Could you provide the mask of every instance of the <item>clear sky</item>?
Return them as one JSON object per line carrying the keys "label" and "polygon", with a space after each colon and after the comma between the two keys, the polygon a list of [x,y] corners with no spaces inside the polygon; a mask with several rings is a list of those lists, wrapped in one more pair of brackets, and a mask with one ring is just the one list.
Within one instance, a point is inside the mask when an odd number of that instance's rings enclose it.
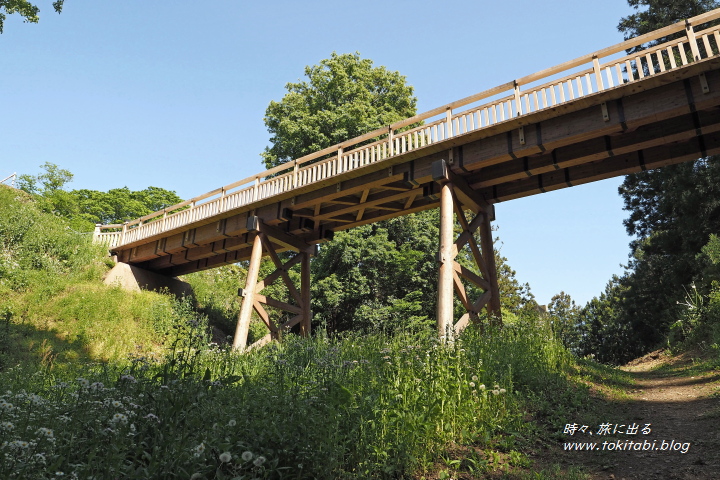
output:
{"label": "clear sky", "polygon": [[[136,191],[152,185],[174,191],[188,199],[263,170],[259,155],[270,139],[262,120],[269,101],[282,99],[285,83],[301,80],[305,67],[337,53],[360,52],[361,56],[403,74],[414,88],[422,112],[622,41],[616,27],[620,18],[633,12],[624,0],[588,0],[442,1],[409,0],[346,2],[321,0],[258,2],[221,0],[213,2],[125,0],[121,1],[67,0],[61,16],[53,12],[50,0],[40,0],[40,24],[23,24],[18,16],[8,16],[0,42],[0,179],[13,172],[37,174],[42,163],[52,162],[76,175],[69,188],[104,190],[125,186]],[[616,189],[623,179],[619,178],[498,204],[496,211],[501,250],[521,282],[528,282],[539,303],[548,303],[552,295],[565,290],[581,305],[600,293],[612,275],[621,273],[627,260],[629,240],[621,222],[626,216]]]}

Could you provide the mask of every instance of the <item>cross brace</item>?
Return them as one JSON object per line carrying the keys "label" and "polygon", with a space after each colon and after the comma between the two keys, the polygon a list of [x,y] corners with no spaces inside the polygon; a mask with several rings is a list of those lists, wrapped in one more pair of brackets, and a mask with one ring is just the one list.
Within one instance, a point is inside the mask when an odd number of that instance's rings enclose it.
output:
{"label": "cross brace", "polygon": [[[279,337],[283,331],[299,324],[301,335],[306,336],[310,334],[311,324],[310,295],[310,256],[315,247],[266,224],[257,217],[250,216],[247,223],[249,234],[252,239],[252,249],[245,287],[238,292],[243,298],[233,343],[233,349],[244,351],[247,346],[247,340],[252,312],[255,311],[271,332],[250,347],[259,346]],[[273,299],[259,293],[265,288],[275,282],[278,278],[282,279],[289,292],[294,304]],[[264,304],[295,315],[281,325],[276,324],[265,309]],[[260,281],[258,278],[260,263],[264,253],[270,257],[277,269]],[[283,263],[275,250],[274,243],[291,248],[298,253]],[[288,274],[289,269],[301,262],[301,283],[299,291]]]}
{"label": "cross brace", "polygon": [[[470,322],[479,322],[478,313],[485,307],[492,322],[501,323],[501,314],[499,292],[490,221],[494,213],[491,205],[451,171],[443,159],[432,164],[433,178],[440,186],[440,236],[438,298],[437,329],[442,339],[451,338],[461,332]],[[469,245],[471,256],[480,274],[459,264],[456,258],[465,245]],[[460,301],[467,311],[455,324],[453,292],[457,294]],[[471,300],[462,280],[463,278],[483,291],[476,301]],[[475,212],[475,217],[470,221],[466,218],[463,205]],[[456,218],[462,230],[458,237],[454,240],[454,222]],[[475,237],[476,232],[480,237],[480,246],[478,246]]]}

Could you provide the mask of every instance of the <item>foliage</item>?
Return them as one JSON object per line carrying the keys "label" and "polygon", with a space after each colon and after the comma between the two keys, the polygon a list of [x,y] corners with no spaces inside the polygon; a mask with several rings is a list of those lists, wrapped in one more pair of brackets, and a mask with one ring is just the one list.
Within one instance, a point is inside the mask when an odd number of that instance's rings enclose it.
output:
{"label": "foliage", "polygon": [[[23,17],[26,23],[38,23],[39,19],[39,14],[40,8],[26,0],[0,0],[0,34],[3,34],[4,20],[7,18],[5,14],[12,14],[17,13]],[[57,13],[61,13],[64,2],[64,0],[57,0],[53,2],[53,7]]]}
{"label": "foliage", "polygon": [[62,187],[72,181],[73,175],[70,171],[63,169],[52,163],[47,162],[40,167],[44,172],[35,176],[27,174],[20,175],[18,181],[19,188],[33,195],[45,211],[54,213],[71,220],[73,228],[86,231],[92,230],[95,224],[108,224],[119,223],[137,218],[176,204],[182,201],[174,192],[152,186],[139,191],[132,191],[126,187],[113,189],[106,192],[84,189],[68,191]]}
{"label": "foliage", "polygon": [[[625,40],[637,37],[685,19],[693,17],[718,7],[719,3],[715,0],[628,0],[628,5],[638,12],[620,19],[617,29],[623,33]],[[652,45],[666,43],[679,35],[657,39]],[[640,51],[644,48],[642,45],[628,50],[628,54]],[[640,10],[641,6],[645,9]]]}
{"label": "foliage", "polygon": [[577,327],[581,310],[570,296],[563,291],[558,294],[553,296],[548,306],[549,319],[555,336],[562,342],[565,347],[572,351],[576,351],[578,346],[579,338]]}
{"label": "foliage", "polygon": [[0,185],[0,315],[2,338],[0,345],[0,369],[40,357],[46,367],[80,358],[102,360],[122,358],[139,347],[148,351],[161,347],[163,337],[170,329],[172,320],[181,316],[182,308],[166,296],[150,292],[133,293],[102,285],[100,281],[109,266],[104,249],[92,243],[89,235],[79,234],[68,228],[68,222],[63,218],[42,212],[36,202],[24,192]]}
{"label": "foliage", "polygon": [[[624,223],[628,233],[632,236],[630,259],[624,275],[614,278],[600,297],[594,299],[584,308],[580,325],[580,351],[607,362],[623,362],[664,344],[673,326],[676,337],[686,302],[686,292],[697,289],[700,295],[707,295],[716,269],[699,255],[713,233],[720,231],[720,164],[716,156],[627,176],[619,189],[629,215]],[[718,7],[717,1],[699,0],[672,1],[662,0],[627,0],[634,9],[647,8],[621,20],[618,27],[629,39]]]}
{"label": "foliage", "polygon": [[[440,345],[433,338],[422,341],[403,335],[305,339],[291,336],[285,342],[242,355],[204,346],[202,327],[189,317],[176,323],[182,333],[173,350],[158,362],[141,356],[124,365],[86,366],[59,376],[40,371],[32,375],[27,367],[0,372],[0,381],[5,387],[0,395],[0,477],[5,478],[45,478],[50,475],[83,478],[164,478],[181,475],[185,478],[298,478],[342,479],[419,477],[444,457],[456,469],[483,475],[501,466],[488,459],[508,456],[514,463],[527,466],[530,461],[518,451],[532,432],[525,421],[527,398],[542,399],[548,413],[562,411],[571,416],[581,405],[566,406],[561,402],[583,393],[562,380],[570,359],[548,330],[535,321],[481,333],[469,329],[455,344]],[[474,463],[448,460],[459,447],[473,452]]]}
{"label": "foliage", "polygon": [[271,168],[392,123],[416,114],[416,102],[412,87],[406,84],[405,77],[384,67],[374,67],[371,60],[361,58],[359,53],[351,54],[338,54],[333,52],[329,59],[322,60],[319,64],[305,67],[306,81],[286,84],[287,93],[280,102],[271,101],[266,111],[264,121],[271,136],[271,146],[266,148],[262,155],[266,167]]}

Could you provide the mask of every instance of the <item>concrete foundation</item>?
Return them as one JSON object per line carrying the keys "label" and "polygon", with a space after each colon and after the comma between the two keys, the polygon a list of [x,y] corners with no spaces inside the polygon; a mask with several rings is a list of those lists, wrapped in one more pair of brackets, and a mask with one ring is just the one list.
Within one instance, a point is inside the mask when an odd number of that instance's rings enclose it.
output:
{"label": "concrete foundation", "polygon": [[193,293],[191,286],[175,277],[169,277],[154,273],[125,263],[119,262],[110,270],[104,279],[105,285],[117,285],[126,290],[133,291],[148,290],[159,291],[164,289],[179,297],[184,296],[191,296]]}

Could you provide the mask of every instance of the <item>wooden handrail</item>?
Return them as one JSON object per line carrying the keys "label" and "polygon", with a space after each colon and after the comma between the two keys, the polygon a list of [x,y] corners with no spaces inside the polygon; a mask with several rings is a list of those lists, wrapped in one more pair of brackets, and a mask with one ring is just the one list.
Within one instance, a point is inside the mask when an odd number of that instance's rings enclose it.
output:
{"label": "wooden handrail", "polygon": [[[720,19],[720,8],[697,16],[537,72],[399,121],[315,152],[142,217],[122,225],[103,225],[100,230],[123,228],[124,236],[136,237],[132,241],[143,238],[137,230],[152,227],[155,235],[157,229],[156,222],[145,223],[161,215],[171,226],[167,229],[179,228],[173,218],[188,212],[219,201],[219,207],[233,209],[259,199],[280,193],[360,167],[368,163],[380,161],[405,152],[412,140],[422,136],[422,146],[444,140],[468,130],[467,126],[457,132],[453,126],[477,114],[477,129],[546,107],[548,103],[558,104],[565,101],[565,83],[570,99],[592,92],[591,78],[595,80],[595,92],[609,88],[603,82],[602,73],[604,69],[618,65],[642,67],[641,54],[633,54],[603,63],[602,59],[679,32],[692,32],[692,38],[684,37],[653,47],[645,57],[648,62],[651,55],[664,48],[676,48],[681,40],[693,50],[693,58],[699,55],[696,40],[703,39],[707,48],[709,40],[703,36],[713,34],[717,48],[720,52],[720,37],[717,26],[696,33],[692,28]],[[507,96],[458,112],[459,108],[499,95],[508,91]],[[403,132],[395,133],[400,129],[438,116],[442,117],[430,123]],[[587,64],[589,68],[555,79],[549,78]],[[524,87],[544,79],[548,79],[546,83],[521,90]],[[626,79],[618,78],[619,82],[634,81],[631,71]],[[365,152],[369,152],[371,159],[358,160]],[[552,102],[545,98],[546,90],[551,90]],[[529,94],[533,96],[534,109],[530,108]],[[574,80],[578,91],[577,96],[571,88]],[[540,107],[539,95],[543,96],[544,106]],[[328,157],[320,162],[310,163],[323,157]],[[587,93],[583,90],[583,79],[586,83]],[[363,143],[376,138],[380,139],[368,144]],[[556,88],[561,100],[555,99]],[[480,113],[484,114],[482,127]],[[525,109],[521,100],[525,99]]]}

